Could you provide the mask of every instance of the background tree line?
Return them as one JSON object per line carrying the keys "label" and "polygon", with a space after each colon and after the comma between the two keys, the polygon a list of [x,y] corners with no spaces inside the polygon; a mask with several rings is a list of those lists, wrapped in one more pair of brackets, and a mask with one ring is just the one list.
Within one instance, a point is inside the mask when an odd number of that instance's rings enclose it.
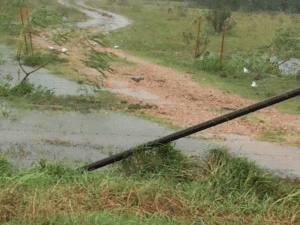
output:
{"label": "background tree line", "polygon": [[235,11],[241,8],[241,7],[247,11],[261,11],[259,10],[268,11],[290,11],[294,13],[300,12],[300,1],[298,0],[178,0],[176,1],[183,2],[193,2],[197,4],[197,5],[201,5],[212,9],[215,8],[226,7],[233,11]]}

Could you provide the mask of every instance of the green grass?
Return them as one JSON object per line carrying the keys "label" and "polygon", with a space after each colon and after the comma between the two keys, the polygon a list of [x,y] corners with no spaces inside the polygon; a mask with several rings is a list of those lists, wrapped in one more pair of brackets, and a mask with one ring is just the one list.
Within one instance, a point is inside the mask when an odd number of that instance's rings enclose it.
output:
{"label": "green grass", "polygon": [[296,224],[300,223],[299,209],[299,200],[300,186],[299,182],[276,178],[246,159],[234,156],[225,149],[211,149],[203,160],[199,160],[185,156],[171,144],[144,151],[143,145],[137,146],[136,152],[132,157],[103,169],[92,172],[87,172],[75,169],[78,164],[65,160],[57,162],[52,162],[42,159],[36,166],[24,169],[18,169],[8,162],[5,157],[0,157],[0,224],[7,224],[170,224]]}
{"label": "green grass", "polygon": [[[220,78],[220,72],[203,72],[195,67],[194,56],[195,37],[197,30],[197,21],[199,16],[204,17],[206,9],[190,8],[186,8],[186,16],[180,16],[180,14],[168,13],[170,8],[174,9],[174,3],[168,2],[155,2],[151,3],[132,1],[127,1],[123,4],[106,4],[106,0],[98,1],[91,0],[87,2],[92,6],[94,6],[123,15],[134,22],[131,25],[121,29],[111,31],[109,37],[112,44],[118,44],[122,50],[134,55],[146,58],[155,63],[175,68],[184,71],[192,71],[195,79],[202,85],[218,88],[223,90],[228,93],[241,96],[245,98],[256,100],[261,100],[280,93],[300,86],[300,80],[292,77],[285,77],[279,74],[278,77],[267,78],[257,81],[259,88],[251,88],[253,77],[257,74],[273,75],[279,73],[268,62],[252,64],[255,69],[249,74],[244,74],[242,69],[245,65],[240,64],[246,59],[250,59],[258,53],[266,53],[274,55],[275,53],[265,48],[272,43],[276,30],[282,27],[293,25],[299,27],[299,18],[283,13],[281,13],[274,17],[267,13],[262,12],[258,13],[247,13],[240,11],[234,12],[231,19],[237,24],[225,34],[224,53],[223,67],[229,71],[234,71],[234,74],[227,74],[227,78]],[[211,40],[206,50],[218,53],[220,52],[222,34],[214,33],[207,22],[204,19],[201,28],[201,35],[207,34]],[[299,97],[297,97],[274,106],[285,113],[300,114],[300,110],[298,106]],[[188,44],[184,34],[193,34],[193,38]],[[139,5],[138,10],[135,5]],[[239,77],[234,79],[234,75]],[[229,59],[234,56],[235,59]]]}
{"label": "green grass", "polygon": [[[87,20],[88,18],[85,14],[80,12],[75,9],[66,7],[60,4],[57,1],[35,0],[22,1],[19,5],[19,1],[1,0],[0,16],[1,20],[0,30],[1,32],[0,41],[5,44],[15,47],[17,40],[14,38],[19,35],[22,30],[22,27],[20,15],[20,6],[24,9],[27,8],[29,11],[30,22],[32,20],[32,25],[36,27],[40,27],[59,26],[66,22],[69,23],[74,23],[80,21]],[[27,20],[26,15],[24,10],[23,13],[25,24],[27,24]],[[67,21],[63,21],[63,17],[67,17]],[[44,15],[47,14],[47,16]]]}
{"label": "green grass", "polygon": [[251,113],[246,115],[240,118],[243,120],[255,120],[260,122],[261,123],[265,123],[265,121],[258,116]]}
{"label": "green grass", "polygon": [[149,121],[158,123],[166,127],[167,128],[174,130],[178,130],[182,129],[182,126],[177,124],[180,124],[171,119],[162,117],[155,116],[139,111],[132,111],[132,109],[131,109],[127,111],[132,115],[137,116],[140,118],[145,119]]}
{"label": "green grass", "polygon": [[269,131],[264,131],[260,132],[259,137],[258,135],[258,140],[273,142],[279,144],[291,146],[300,146],[300,133],[298,132],[289,132],[281,128],[276,128]]}

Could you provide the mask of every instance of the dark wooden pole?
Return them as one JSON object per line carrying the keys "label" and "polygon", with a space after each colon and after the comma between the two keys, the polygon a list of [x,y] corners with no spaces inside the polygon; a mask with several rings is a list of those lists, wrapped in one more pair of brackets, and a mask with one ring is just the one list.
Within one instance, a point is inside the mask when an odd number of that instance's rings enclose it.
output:
{"label": "dark wooden pole", "polygon": [[24,31],[24,25],[23,14],[21,6],[20,8],[20,13],[22,24],[24,34],[24,38],[26,50],[26,55],[28,52],[27,41],[25,29]]}
{"label": "dark wooden pole", "polygon": [[200,32],[201,24],[202,17],[200,15],[199,20],[198,28],[196,42],[195,53],[195,57],[196,59],[199,55],[199,36]]}
{"label": "dark wooden pole", "polygon": [[29,31],[29,35],[31,46],[31,51],[32,55],[34,55],[33,50],[33,45],[32,40],[31,29],[29,19],[29,12],[27,8],[26,10],[27,20],[29,28],[28,33]]}
{"label": "dark wooden pole", "polygon": [[220,69],[222,69],[222,63],[223,53],[224,41],[225,35],[226,25],[226,21],[224,21],[223,27],[223,31],[222,40],[221,47],[220,62]]}
{"label": "dark wooden pole", "polygon": [[[153,141],[151,141],[145,144],[145,147],[153,147],[165,144],[187,136],[206,129],[237,118],[261,109],[300,95],[300,87],[295,89],[275,96],[241,109],[235,111],[218,117],[210,120],[179,131]],[[97,169],[116,162],[126,158],[133,154],[135,147],[126,151],[120,153],[98,161],[91,164],[86,165],[78,169],[85,169],[89,171],[95,170]]]}

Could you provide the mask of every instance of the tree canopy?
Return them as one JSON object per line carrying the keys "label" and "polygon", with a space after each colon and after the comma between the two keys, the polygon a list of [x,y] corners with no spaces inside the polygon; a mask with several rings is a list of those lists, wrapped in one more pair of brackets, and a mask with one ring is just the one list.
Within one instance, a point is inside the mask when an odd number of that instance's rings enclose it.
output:
{"label": "tree canopy", "polygon": [[194,0],[200,4],[210,8],[214,8],[227,7],[231,9],[232,10],[237,10],[242,7],[248,10],[252,10],[255,11],[259,10],[268,11],[283,11],[290,10],[293,12],[300,12],[300,1],[298,0],[263,0],[265,1],[259,0]]}

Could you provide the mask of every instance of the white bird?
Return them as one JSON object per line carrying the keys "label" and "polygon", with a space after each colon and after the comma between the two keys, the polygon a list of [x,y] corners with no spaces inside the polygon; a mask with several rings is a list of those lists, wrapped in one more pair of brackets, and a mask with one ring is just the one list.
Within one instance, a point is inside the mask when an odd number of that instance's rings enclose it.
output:
{"label": "white bird", "polygon": [[64,52],[64,53],[68,51],[66,48],[62,48],[62,52]]}
{"label": "white bird", "polygon": [[115,45],[114,48],[117,49],[120,47],[117,45]]}
{"label": "white bird", "polygon": [[258,87],[258,85],[256,84],[257,83],[253,81],[251,85],[253,87]]}
{"label": "white bird", "polygon": [[51,50],[55,49],[55,48],[51,46],[47,47]]}
{"label": "white bird", "polygon": [[244,73],[250,73],[250,71],[248,69],[244,67]]}

